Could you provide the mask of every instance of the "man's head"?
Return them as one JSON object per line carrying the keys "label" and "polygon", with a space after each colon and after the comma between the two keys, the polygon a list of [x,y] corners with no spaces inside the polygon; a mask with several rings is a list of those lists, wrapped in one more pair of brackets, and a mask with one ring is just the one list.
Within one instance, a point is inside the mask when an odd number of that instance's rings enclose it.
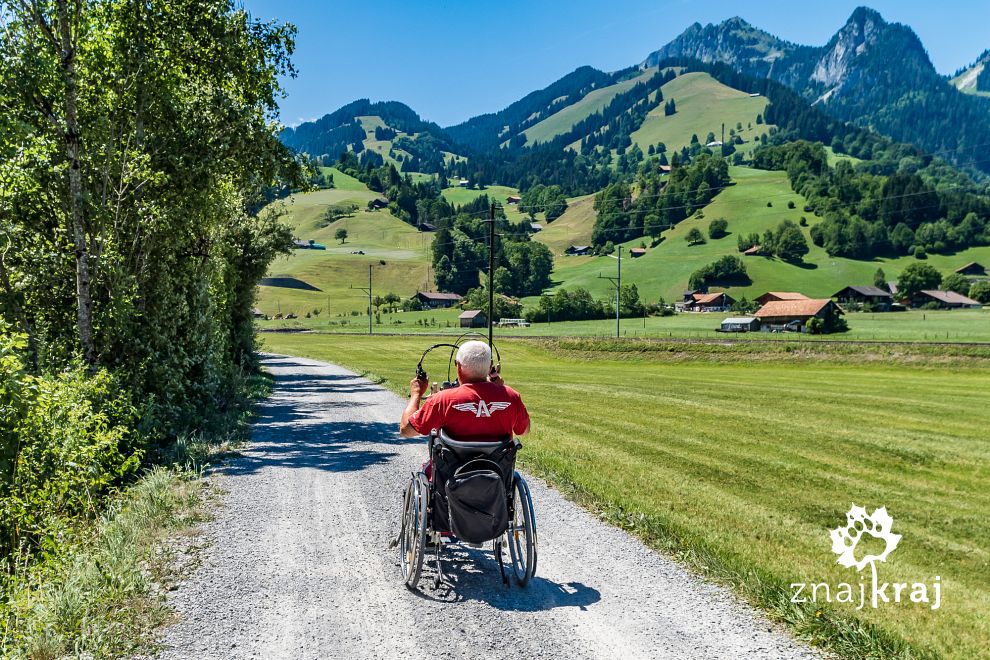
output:
{"label": "man's head", "polygon": [[478,382],[486,380],[491,369],[492,359],[492,353],[490,348],[485,342],[473,340],[466,342],[459,347],[455,360],[458,370],[458,377],[462,383]]}

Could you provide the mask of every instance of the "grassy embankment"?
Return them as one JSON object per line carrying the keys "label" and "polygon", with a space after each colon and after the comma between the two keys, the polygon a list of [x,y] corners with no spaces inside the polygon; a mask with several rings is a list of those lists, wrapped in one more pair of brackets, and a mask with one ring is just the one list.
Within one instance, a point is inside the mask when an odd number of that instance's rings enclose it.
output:
{"label": "grassy embankment", "polygon": [[[983,439],[990,417],[990,354],[977,348],[874,348],[809,345],[675,345],[581,341],[534,343],[504,341],[501,346],[506,380],[523,392],[534,419],[534,432],[522,454],[526,467],[662,551],[737,589],[744,597],[790,625],[798,635],[850,657],[916,657],[935,653],[958,658],[986,657],[990,635],[988,570],[990,481],[986,468],[990,453]],[[836,564],[827,530],[845,524],[845,513],[853,503],[870,508],[886,506],[903,540],[879,573],[884,581],[929,582],[941,576],[942,606],[934,611],[924,605],[890,604],[857,612],[849,605],[792,604],[790,582],[858,583],[858,574]],[[380,376],[397,392],[405,387],[424,344],[422,339],[286,335],[265,337],[267,350],[333,361]],[[447,362],[439,357],[426,369],[439,375]]]}

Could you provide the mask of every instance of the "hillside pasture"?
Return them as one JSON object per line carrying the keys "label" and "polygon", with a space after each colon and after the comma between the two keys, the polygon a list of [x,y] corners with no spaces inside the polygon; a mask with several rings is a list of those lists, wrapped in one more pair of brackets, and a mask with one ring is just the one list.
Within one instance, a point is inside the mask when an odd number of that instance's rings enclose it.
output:
{"label": "hillside pasture", "polygon": [[563,108],[557,112],[523,131],[523,135],[527,136],[527,144],[533,144],[543,142],[548,142],[554,138],[567,132],[576,124],[594,113],[602,110],[618,95],[631,90],[637,83],[646,82],[659,71],[653,67],[634,77],[590,92],[577,102]]}
{"label": "hillside pasture", "polygon": [[[770,131],[768,124],[756,124],[756,115],[765,113],[768,100],[764,97],[750,97],[748,93],[727,86],[719,82],[706,73],[693,72],[682,74],[662,87],[664,100],[649,112],[641,127],[631,135],[631,140],[647,153],[649,146],[663,142],[671,152],[690,145],[692,135],[696,135],[703,145],[708,132],[714,133],[716,139],[721,139],[721,127],[724,122],[726,142],[730,140],[729,131],[741,122],[743,129],[738,131],[745,143],[735,147],[739,153],[748,154],[759,144],[760,136]],[[671,99],[675,100],[677,112],[670,116],[664,116],[664,104]]]}
{"label": "hillside pasture", "polygon": [[544,230],[534,235],[534,239],[550,247],[554,254],[558,260],[565,250],[572,245],[590,245],[592,232],[597,215],[593,208],[595,195],[592,194],[568,199],[568,208],[563,214],[551,223],[546,225]]}

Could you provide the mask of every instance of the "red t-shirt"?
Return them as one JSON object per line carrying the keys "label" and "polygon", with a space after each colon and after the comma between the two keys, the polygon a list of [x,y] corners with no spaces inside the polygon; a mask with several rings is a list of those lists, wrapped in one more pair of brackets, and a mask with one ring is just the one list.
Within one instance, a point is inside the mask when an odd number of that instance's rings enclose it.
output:
{"label": "red t-shirt", "polygon": [[501,439],[508,435],[525,433],[529,425],[529,416],[520,396],[516,391],[504,385],[484,381],[466,384],[442,391],[429,397],[421,408],[410,417],[409,423],[419,433],[427,435],[434,429],[443,429],[454,439],[464,441],[475,441]]}

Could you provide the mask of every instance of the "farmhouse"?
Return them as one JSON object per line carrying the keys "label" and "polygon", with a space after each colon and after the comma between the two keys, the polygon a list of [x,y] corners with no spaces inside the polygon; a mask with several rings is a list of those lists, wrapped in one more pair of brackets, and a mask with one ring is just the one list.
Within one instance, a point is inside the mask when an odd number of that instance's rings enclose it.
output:
{"label": "farmhouse", "polygon": [[470,328],[487,327],[487,318],[483,311],[479,310],[468,310],[459,315],[460,327],[465,328]]}
{"label": "farmhouse", "polygon": [[368,209],[382,209],[388,207],[388,202],[385,198],[377,197],[368,202]]}
{"label": "farmhouse", "polygon": [[794,292],[768,292],[754,299],[754,302],[763,305],[773,301],[808,300],[808,297],[800,293]]}
{"label": "farmhouse", "polygon": [[658,165],[659,169],[661,173],[668,174],[672,171],[672,167],[669,165]]}
{"label": "farmhouse", "polygon": [[646,255],[646,248],[637,247],[635,248],[630,248],[629,253],[632,258],[637,258]]}
{"label": "farmhouse", "polygon": [[840,303],[870,304],[882,309],[888,309],[893,301],[893,297],[890,292],[882,288],[875,286],[860,286],[850,285],[830,296]]}
{"label": "farmhouse", "polygon": [[829,299],[793,299],[791,300],[772,300],[763,305],[755,314],[761,323],[761,330],[766,331],[780,331],[785,330],[805,332],[809,321],[813,318],[818,318],[824,321],[829,321],[842,314],[842,309],[833,301]]}
{"label": "farmhouse", "polygon": [[718,331],[721,332],[747,332],[758,331],[760,328],[760,321],[754,317],[734,317],[723,320]]}
{"label": "farmhouse", "polygon": [[953,271],[956,273],[967,276],[986,276],[986,270],[984,266],[976,262],[971,262]]}
{"label": "farmhouse", "polygon": [[983,304],[953,291],[929,290],[921,290],[911,300],[912,307],[919,307],[925,305],[932,304],[942,309],[977,308],[981,308]]}
{"label": "farmhouse", "polygon": [[685,302],[683,307],[686,311],[707,312],[724,312],[730,310],[735,300],[725,292],[707,294],[703,293],[695,293],[691,294],[691,300]]}
{"label": "farmhouse", "polygon": [[533,222],[534,223],[530,223],[530,229],[535,232],[538,232],[543,230],[543,225],[539,223]]}
{"label": "farmhouse", "polygon": [[565,255],[577,256],[581,256],[589,254],[591,250],[591,246],[582,245],[581,246],[572,245],[565,250]]}
{"label": "farmhouse", "polygon": [[420,232],[434,232],[437,230],[436,226],[429,223],[423,222],[418,225],[417,228]]}
{"label": "farmhouse", "polygon": [[507,199],[507,204],[511,205],[515,205],[521,202],[521,197],[517,196],[508,196]]}
{"label": "farmhouse", "polygon": [[761,245],[754,245],[744,251],[743,252],[744,256],[759,256],[761,253]]}
{"label": "farmhouse", "polygon": [[254,307],[252,311],[253,318],[258,319],[262,319],[266,318],[264,313],[258,308]]}
{"label": "farmhouse", "polygon": [[421,302],[423,306],[430,309],[445,308],[451,307],[461,301],[462,297],[459,294],[438,292],[425,292],[417,291],[415,298]]}

